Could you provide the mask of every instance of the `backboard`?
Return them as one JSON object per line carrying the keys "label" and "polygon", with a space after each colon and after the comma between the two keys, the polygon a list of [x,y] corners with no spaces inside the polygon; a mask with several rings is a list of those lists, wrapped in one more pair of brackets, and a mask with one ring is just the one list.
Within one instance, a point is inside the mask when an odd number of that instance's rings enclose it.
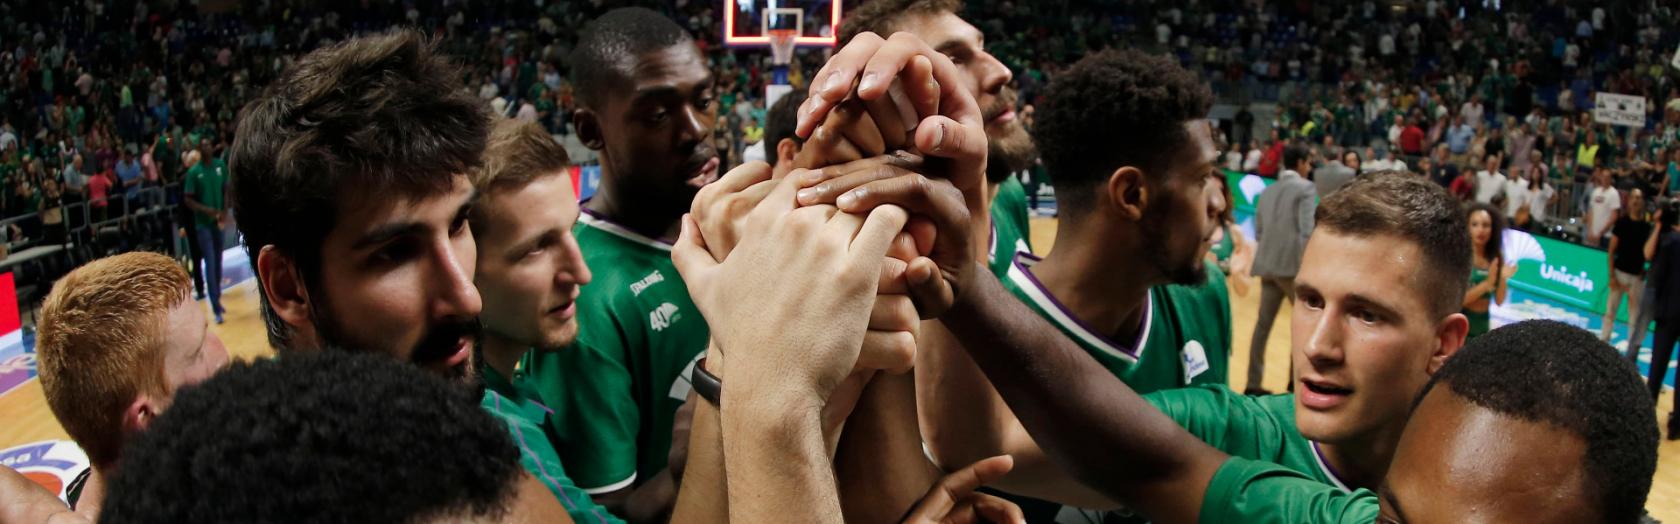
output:
{"label": "backboard", "polygon": [[792,30],[797,32],[796,44],[802,46],[822,46],[833,47],[836,43],[836,34],[841,18],[843,0],[725,0],[724,38],[726,44],[732,46],[767,46],[772,43],[768,33],[773,30]]}

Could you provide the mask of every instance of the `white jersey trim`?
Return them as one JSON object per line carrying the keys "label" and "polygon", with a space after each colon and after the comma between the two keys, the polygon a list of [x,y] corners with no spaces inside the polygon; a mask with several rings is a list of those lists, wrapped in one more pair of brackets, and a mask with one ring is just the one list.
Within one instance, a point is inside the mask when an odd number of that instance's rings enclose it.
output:
{"label": "white jersey trim", "polygon": [[1331,480],[1333,485],[1342,490],[1351,492],[1353,490],[1348,487],[1326,460],[1318,442],[1308,440],[1313,452],[1316,464],[1324,475]]}
{"label": "white jersey trim", "polygon": [[1029,253],[1018,253],[1008,272],[1008,278],[1052,321],[1081,341],[1129,364],[1135,364],[1146,346],[1153,322],[1154,301],[1152,296],[1146,297],[1142,328],[1133,345],[1129,348],[1119,344],[1092,329],[1077,318],[1049,293],[1030,271],[1041,259]]}
{"label": "white jersey trim", "polygon": [[632,485],[637,478],[637,474],[633,471],[629,477],[621,481],[610,484],[606,486],[595,488],[579,488],[585,493],[593,496],[616,491],[626,488]]}
{"label": "white jersey trim", "polygon": [[672,245],[637,233],[596,214],[588,209],[583,209],[579,216],[578,221],[588,226],[639,244],[668,252],[672,251]]}

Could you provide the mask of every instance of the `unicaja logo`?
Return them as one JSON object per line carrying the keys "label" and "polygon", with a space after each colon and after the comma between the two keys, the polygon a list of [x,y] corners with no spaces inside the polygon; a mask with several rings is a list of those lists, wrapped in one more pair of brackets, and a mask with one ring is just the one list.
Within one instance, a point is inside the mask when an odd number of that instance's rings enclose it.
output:
{"label": "unicaja logo", "polygon": [[1567,266],[1553,266],[1549,264],[1541,264],[1541,278],[1574,288],[1581,293],[1591,293],[1594,288],[1594,284],[1585,271],[1581,271],[1577,274],[1570,274]]}

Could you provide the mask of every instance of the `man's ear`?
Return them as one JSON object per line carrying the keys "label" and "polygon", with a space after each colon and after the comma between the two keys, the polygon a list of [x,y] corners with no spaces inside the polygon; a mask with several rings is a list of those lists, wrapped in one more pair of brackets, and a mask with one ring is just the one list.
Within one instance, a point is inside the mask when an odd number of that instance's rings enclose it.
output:
{"label": "man's ear", "polygon": [[154,422],[156,417],[161,413],[163,406],[147,393],[141,393],[133,399],[123,412],[121,422],[121,430],[125,436],[137,434],[145,431]]}
{"label": "man's ear", "polygon": [[1145,186],[1144,173],[1134,166],[1122,166],[1112,173],[1106,184],[1106,192],[1109,201],[1108,207],[1116,212],[1120,218],[1133,221],[1141,220],[1146,211],[1149,189]]}
{"label": "man's ear", "polygon": [[586,147],[595,151],[599,151],[604,148],[604,138],[599,120],[599,115],[591,109],[581,108],[574,111],[572,118],[573,125],[581,143]]}
{"label": "man's ear", "polygon": [[1466,341],[1469,328],[1467,317],[1461,313],[1454,313],[1443,319],[1437,327],[1435,351],[1431,354],[1426,371],[1431,375],[1435,374],[1444,364],[1451,357],[1462,348]]}
{"label": "man's ear", "polygon": [[310,300],[307,287],[296,261],[273,245],[266,245],[260,250],[256,264],[261,286],[267,299],[270,311],[291,328],[295,334],[311,333],[313,326]]}

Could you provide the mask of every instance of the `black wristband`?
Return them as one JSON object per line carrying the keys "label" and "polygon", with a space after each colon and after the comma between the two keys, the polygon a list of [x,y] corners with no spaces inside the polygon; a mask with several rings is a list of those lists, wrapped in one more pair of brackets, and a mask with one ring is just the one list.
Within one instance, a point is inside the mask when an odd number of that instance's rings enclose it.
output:
{"label": "black wristband", "polygon": [[705,370],[706,358],[702,358],[695,363],[691,377],[691,384],[697,394],[715,406],[721,406],[721,380],[716,376]]}

